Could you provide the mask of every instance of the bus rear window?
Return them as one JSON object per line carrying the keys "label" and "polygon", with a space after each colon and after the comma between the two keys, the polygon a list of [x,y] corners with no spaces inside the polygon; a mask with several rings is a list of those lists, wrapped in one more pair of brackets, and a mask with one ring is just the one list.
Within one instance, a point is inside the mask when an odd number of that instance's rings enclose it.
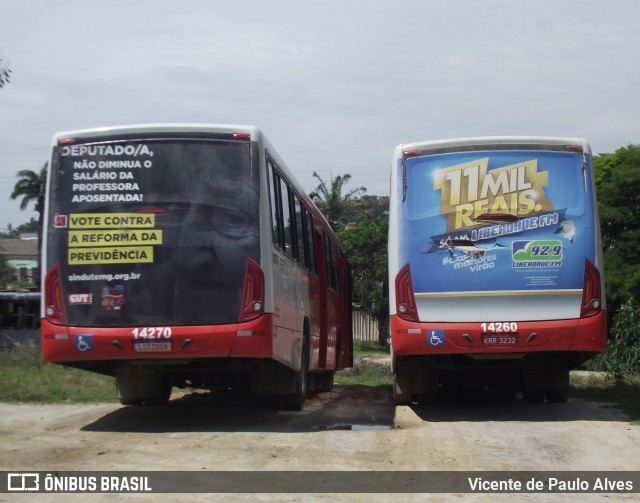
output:
{"label": "bus rear window", "polygon": [[49,226],[47,244],[48,267],[58,264],[61,271],[67,323],[80,326],[111,326],[148,325],[225,323],[238,321],[246,261],[248,257],[259,263],[259,191],[258,170],[248,142],[193,139],[150,139],[98,142],[58,147],[51,178],[50,192],[53,220]]}

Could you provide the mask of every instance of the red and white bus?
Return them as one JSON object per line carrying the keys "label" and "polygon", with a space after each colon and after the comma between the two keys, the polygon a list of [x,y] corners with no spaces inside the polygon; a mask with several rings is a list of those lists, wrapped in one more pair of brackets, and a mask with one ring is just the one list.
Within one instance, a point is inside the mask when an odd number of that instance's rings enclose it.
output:
{"label": "red and white bus", "polygon": [[47,361],[114,376],[120,403],[134,405],[167,403],[172,386],[215,389],[238,389],[277,396],[283,408],[301,409],[308,389],[331,389],[335,370],[352,365],[352,343],[349,265],[328,223],[295,180],[264,134],[256,127],[219,125],[161,124],[92,129],[58,133],[54,136],[47,186],[43,251],[42,356]]}
{"label": "red and white bus", "polygon": [[398,404],[433,400],[440,384],[465,382],[490,386],[510,397],[521,390],[526,401],[567,401],[570,370],[606,348],[606,319],[602,247],[590,148],[585,140],[572,138],[526,137],[480,137],[405,144],[397,147],[392,160],[389,238],[390,309],[395,399]]}

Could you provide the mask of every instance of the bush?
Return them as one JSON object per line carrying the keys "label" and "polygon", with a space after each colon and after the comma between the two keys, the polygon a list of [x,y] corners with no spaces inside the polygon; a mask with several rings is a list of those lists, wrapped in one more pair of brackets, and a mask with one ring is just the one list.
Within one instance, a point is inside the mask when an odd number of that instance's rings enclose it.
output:
{"label": "bush", "polygon": [[603,367],[609,376],[618,380],[626,378],[640,372],[640,306],[630,298],[621,308],[615,317],[608,346],[601,359]]}
{"label": "bush", "polygon": [[364,353],[368,352],[381,353],[390,353],[390,346],[380,346],[379,341],[367,341],[353,340],[353,349],[355,353]]}

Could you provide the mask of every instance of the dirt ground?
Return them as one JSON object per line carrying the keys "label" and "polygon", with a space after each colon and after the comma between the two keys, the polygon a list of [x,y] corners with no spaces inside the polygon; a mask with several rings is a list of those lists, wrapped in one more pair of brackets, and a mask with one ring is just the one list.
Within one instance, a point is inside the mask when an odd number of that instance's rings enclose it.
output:
{"label": "dirt ground", "polygon": [[[598,471],[640,470],[640,427],[630,425],[626,416],[611,404],[571,400],[568,404],[529,404],[522,401],[504,402],[498,396],[479,389],[454,390],[442,393],[437,403],[431,406],[394,407],[390,390],[365,391],[354,387],[336,386],[333,391],[311,394],[302,412],[284,412],[235,394],[175,394],[167,407],[123,407],[117,404],[67,405],[0,404],[0,470],[15,471],[131,470],[194,471],[242,470],[377,471],[469,470]],[[214,495],[196,494],[134,495],[104,494],[82,495],[29,494],[29,501],[277,501],[457,501],[514,501],[509,495],[349,494],[240,494]],[[518,495],[519,501],[633,501],[637,495],[527,495]],[[0,501],[28,501],[25,494],[0,494]]]}

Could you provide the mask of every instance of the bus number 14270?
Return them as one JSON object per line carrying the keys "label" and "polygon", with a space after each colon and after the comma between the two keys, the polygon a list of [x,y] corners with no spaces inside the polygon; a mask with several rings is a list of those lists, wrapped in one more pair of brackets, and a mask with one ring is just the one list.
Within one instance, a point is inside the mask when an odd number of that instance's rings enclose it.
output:
{"label": "bus number 14270", "polygon": [[158,339],[170,339],[172,335],[171,327],[145,327],[141,328],[133,328],[132,333],[134,339],[145,339],[149,340]]}

